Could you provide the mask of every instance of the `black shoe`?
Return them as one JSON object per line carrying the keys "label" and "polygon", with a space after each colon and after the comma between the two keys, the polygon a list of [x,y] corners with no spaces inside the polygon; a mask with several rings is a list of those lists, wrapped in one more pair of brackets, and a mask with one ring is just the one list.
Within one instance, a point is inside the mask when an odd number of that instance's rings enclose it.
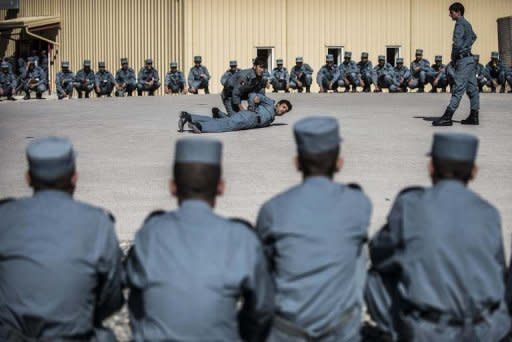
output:
{"label": "black shoe", "polygon": [[496,88],[492,87],[491,89],[491,93],[496,93]]}
{"label": "black shoe", "polygon": [[289,93],[291,92],[287,89],[286,88],[285,93]]}
{"label": "black shoe", "polygon": [[353,86],[352,89],[352,93],[357,93],[357,87]]}
{"label": "black shoe", "polygon": [[58,99],[61,100],[67,96],[64,95],[58,95]]}
{"label": "black shoe", "polygon": [[467,118],[461,121],[461,124],[466,125],[479,125],[479,111],[472,110]]}
{"label": "black shoe", "polygon": [[447,92],[447,88],[445,87],[442,88],[442,93],[446,93]]}
{"label": "black shoe", "polygon": [[274,93],[278,93],[278,90],[277,89],[273,89],[272,93],[273,92]]}
{"label": "black shoe", "polygon": [[299,88],[297,89],[298,93],[302,93],[303,91],[303,89],[301,88]]}
{"label": "black shoe", "polygon": [[214,118],[218,118],[216,119],[220,118],[219,112],[220,112],[219,108],[215,107],[213,107],[211,111],[212,113],[212,117]]}
{"label": "black shoe", "polygon": [[180,114],[178,125],[178,131],[183,133],[185,124],[191,121],[191,116],[188,112],[182,111]]}
{"label": "black shoe", "polygon": [[451,126],[453,125],[452,118],[454,113],[447,110],[446,110],[442,117],[432,122],[432,125],[435,126]]}
{"label": "black shoe", "polygon": [[81,99],[82,99],[83,96],[81,92],[79,93],[78,94],[78,98]]}
{"label": "black shoe", "polygon": [[424,93],[424,88],[419,88],[418,93]]}
{"label": "black shoe", "polygon": [[437,89],[438,88],[434,87],[430,90],[430,93],[437,93]]}
{"label": "black shoe", "polygon": [[142,96],[142,91],[137,91],[137,95],[140,96]]}
{"label": "black shoe", "polygon": [[85,94],[85,98],[88,99],[90,96],[90,94],[86,92]]}
{"label": "black shoe", "polygon": [[16,99],[12,96],[8,96],[7,99],[8,100],[12,101],[16,101]]}
{"label": "black shoe", "polygon": [[154,96],[154,91],[149,91],[148,97],[149,96]]}
{"label": "black shoe", "polygon": [[362,338],[362,342],[392,342],[393,340],[392,335],[384,331],[377,327],[372,325],[367,322],[365,322],[362,327],[360,331],[360,332]]}
{"label": "black shoe", "polygon": [[29,93],[26,93],[25,97],[24,95],[24,100],[29,100],[31,98]]}
{"label": "black shoe", "polygon": [[209,88],[205,88],[204,92],[206,93],[204,94],[210,94]]}
{"label": "black shoe", "polygon": [[505,86],[501,86],[500,91],[501,95],[503,93],[505,93]]}
{"label": "black shoe", "polygon": [[196,122],[197,123],[189,122],[188,121],[188,126],[192,131],[193,133],[197,134],[201,134],[202,132],[201,133],[202,128],[200,123]]}
{"label": "black shoe", "polygon": [[310,87],[306,87],[306,93],[310,93],[311,91],[310,92]]}

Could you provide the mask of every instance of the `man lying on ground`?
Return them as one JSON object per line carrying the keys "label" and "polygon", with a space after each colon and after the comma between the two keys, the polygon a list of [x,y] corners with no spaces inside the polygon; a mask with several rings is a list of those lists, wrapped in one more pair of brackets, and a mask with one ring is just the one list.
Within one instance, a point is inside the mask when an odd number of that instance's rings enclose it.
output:
{"label": "man lying on ground", "polygon": [[292,104],[287,100],[281,100],[277,102],[261,94],[253,93],[249,95],[249,102],[254,111],[245,110],[234,113],[232,116],[228,116],[217,108],[212,108],[212,117],[208,116],[192,114],[185,111],[181,112],[178,124],[179,132],[183,132],[185,124],[195,133],[213,133],[234,131],[266,127],[270,126],[274,120],[276,116],[281,116],[292,110]]}

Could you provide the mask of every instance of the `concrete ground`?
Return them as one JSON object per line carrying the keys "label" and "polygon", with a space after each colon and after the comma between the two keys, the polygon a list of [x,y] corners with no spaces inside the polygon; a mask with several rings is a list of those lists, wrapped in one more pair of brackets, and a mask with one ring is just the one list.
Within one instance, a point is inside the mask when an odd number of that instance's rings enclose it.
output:
{"label": "concrete ground", "polygon": [[[346,162],[343,171],[335,178],[341,182],[359,182],[371,199],[374,207],[371,226],[372,233],[383,224],[396,193],[408,185],[429,185],[426,168],[428,160],[425,153],[429,150],[433,133],[439,131],[473,132],[482,139],[479,155],[480,175],[471,187],[497,206],[502,214],[506,248],[508,252],[512,227],[512,111],[512,94],[482,94],[481,127],[464,127],[458,124],[450,128],[432,128],[429,118],[441,114],[449,99],[447,94],[281,94],[271,96],[288,98],[294,105],[293,111],[283,118],[278,118],[272,128],[211,135],[223,140],[225,148],[224,159],[224,175],[227,181],[227,192],[218,202],[218,211],[223,215],[242,217],[254,222],[260,205],[272,196],[300,181],[300,175],[294,170],[292,162],[295,152],[292,127],[297,120],[310,115],[332,115],[339,119],[344,140],[343,152]],[[53,135],[67,136],[72,139],[78,154],[79,185],[76,198],[110,209],[117,218],[117,230],[121,240],[130,240],[149,212],[156,209],[171,209],[176,207],[176,201],[169,196],[167,186],[176,138],[192,135],[177,132],[177,115],[180,110],[208,114],[211,107],[221,105],[219,95],[197,96],[144,97],[55,101],[57,100],[0,102],[0,197],[30,195],[30,189],[25,185],[23,173],[27,168],[23,149],[32,138]],[[466,98],[455,118],[459,120],[468,114],[468,103]]]}

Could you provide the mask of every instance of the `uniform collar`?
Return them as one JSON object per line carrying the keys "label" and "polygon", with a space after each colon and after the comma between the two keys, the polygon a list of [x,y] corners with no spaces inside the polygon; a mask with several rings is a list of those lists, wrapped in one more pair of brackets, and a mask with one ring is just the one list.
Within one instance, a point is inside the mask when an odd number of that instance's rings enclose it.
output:
{"label": "uniform collar", "polygon": [[72,195],[69,193],[64,191],[47,189],[45,190],[40,190],[35,192],[33,196],[39,198],[39,197],[44,198],[52,197],[53,198],[64,198],[71,199]]}
{"label": "uniform collar", "polygon": [[304,183],[307,184],[319,185],[322,184],[328,184],[332,183],[332,180],[329,178],[325,176],[309,176],[304,179]]}
{"label": "uniform collar", "polygon": [[451,179],[445,179],[437,182],[434,186],[434,187],[439,188],[466,188],[466,186],[462,181]]}
{"label": "uniform collar", "polygon": [[180,211],[189,212],[189,211],[196,212],[200,211],[201,212],[208,211],[206,212],[211,212],[212,210],[211,206],[205,201],[201,200],[193,199],[183,201],[180,205]]}

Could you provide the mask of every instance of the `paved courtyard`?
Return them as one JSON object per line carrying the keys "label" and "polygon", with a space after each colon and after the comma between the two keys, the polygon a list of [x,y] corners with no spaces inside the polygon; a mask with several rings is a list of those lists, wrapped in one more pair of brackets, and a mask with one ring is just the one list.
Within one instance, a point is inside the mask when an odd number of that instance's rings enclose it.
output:
{"label": "paved courtyard", "polygon": [[[335,178],[339,181],[360,183],[371,199],[374,207],[371,226],[372,233],[384,223],[386,215],[397,192],[407,185],[428,185],[426,153],[430,146],[432,134],[437,131],[461,131],[475,133],[482,139],[479,157],[480,173],[478,179],[470,186],[498,207],[502,215],[507,253],[510,249],[512,225],[512,95],[482,94],[482,125],[478,127],[464,127],[458,124],[450,128],[434,129],[430,123],[430,117],[441,114],[448,101],[448,94],[285,94],[272,97],[287,97],[294,105],[294,110],[283,118],[278,118],[272,128],[212,135],[223,140],[225,148],[224,161],[224,175],[227,181],[227,192],[218,202],[218,211],[224,215],[242,217],[254,222],[260,205],[273,195],[300,181],[300,176],[293,168],[292,159],[295,153],[292,126],[298,120],[309,115],[333,115],[339,119],[344,140],[342,151],[346,161],[344,170]],[[30,195],[30,190],[24,183],[23,173],[26,169],[24,149],[30,139],[50,135],[59,135],[71,138],[78,153],[79,182],[76,198],[110,209],[117,218],[117,230],[121,240],[130,240],[149,212],[156,209],[171,209],[176,207],[176,201],[169,196],[167,188],[175,139],[191,134],[177,132],[177,115],[180,110],[208,114],[211,107],[221,105],[218,95],[201,96],[143,97],[60,101],[55,100],[0,102],[0,197]],[[468,103],[466,98],[455,119],[459,120],[468,114]]]}

